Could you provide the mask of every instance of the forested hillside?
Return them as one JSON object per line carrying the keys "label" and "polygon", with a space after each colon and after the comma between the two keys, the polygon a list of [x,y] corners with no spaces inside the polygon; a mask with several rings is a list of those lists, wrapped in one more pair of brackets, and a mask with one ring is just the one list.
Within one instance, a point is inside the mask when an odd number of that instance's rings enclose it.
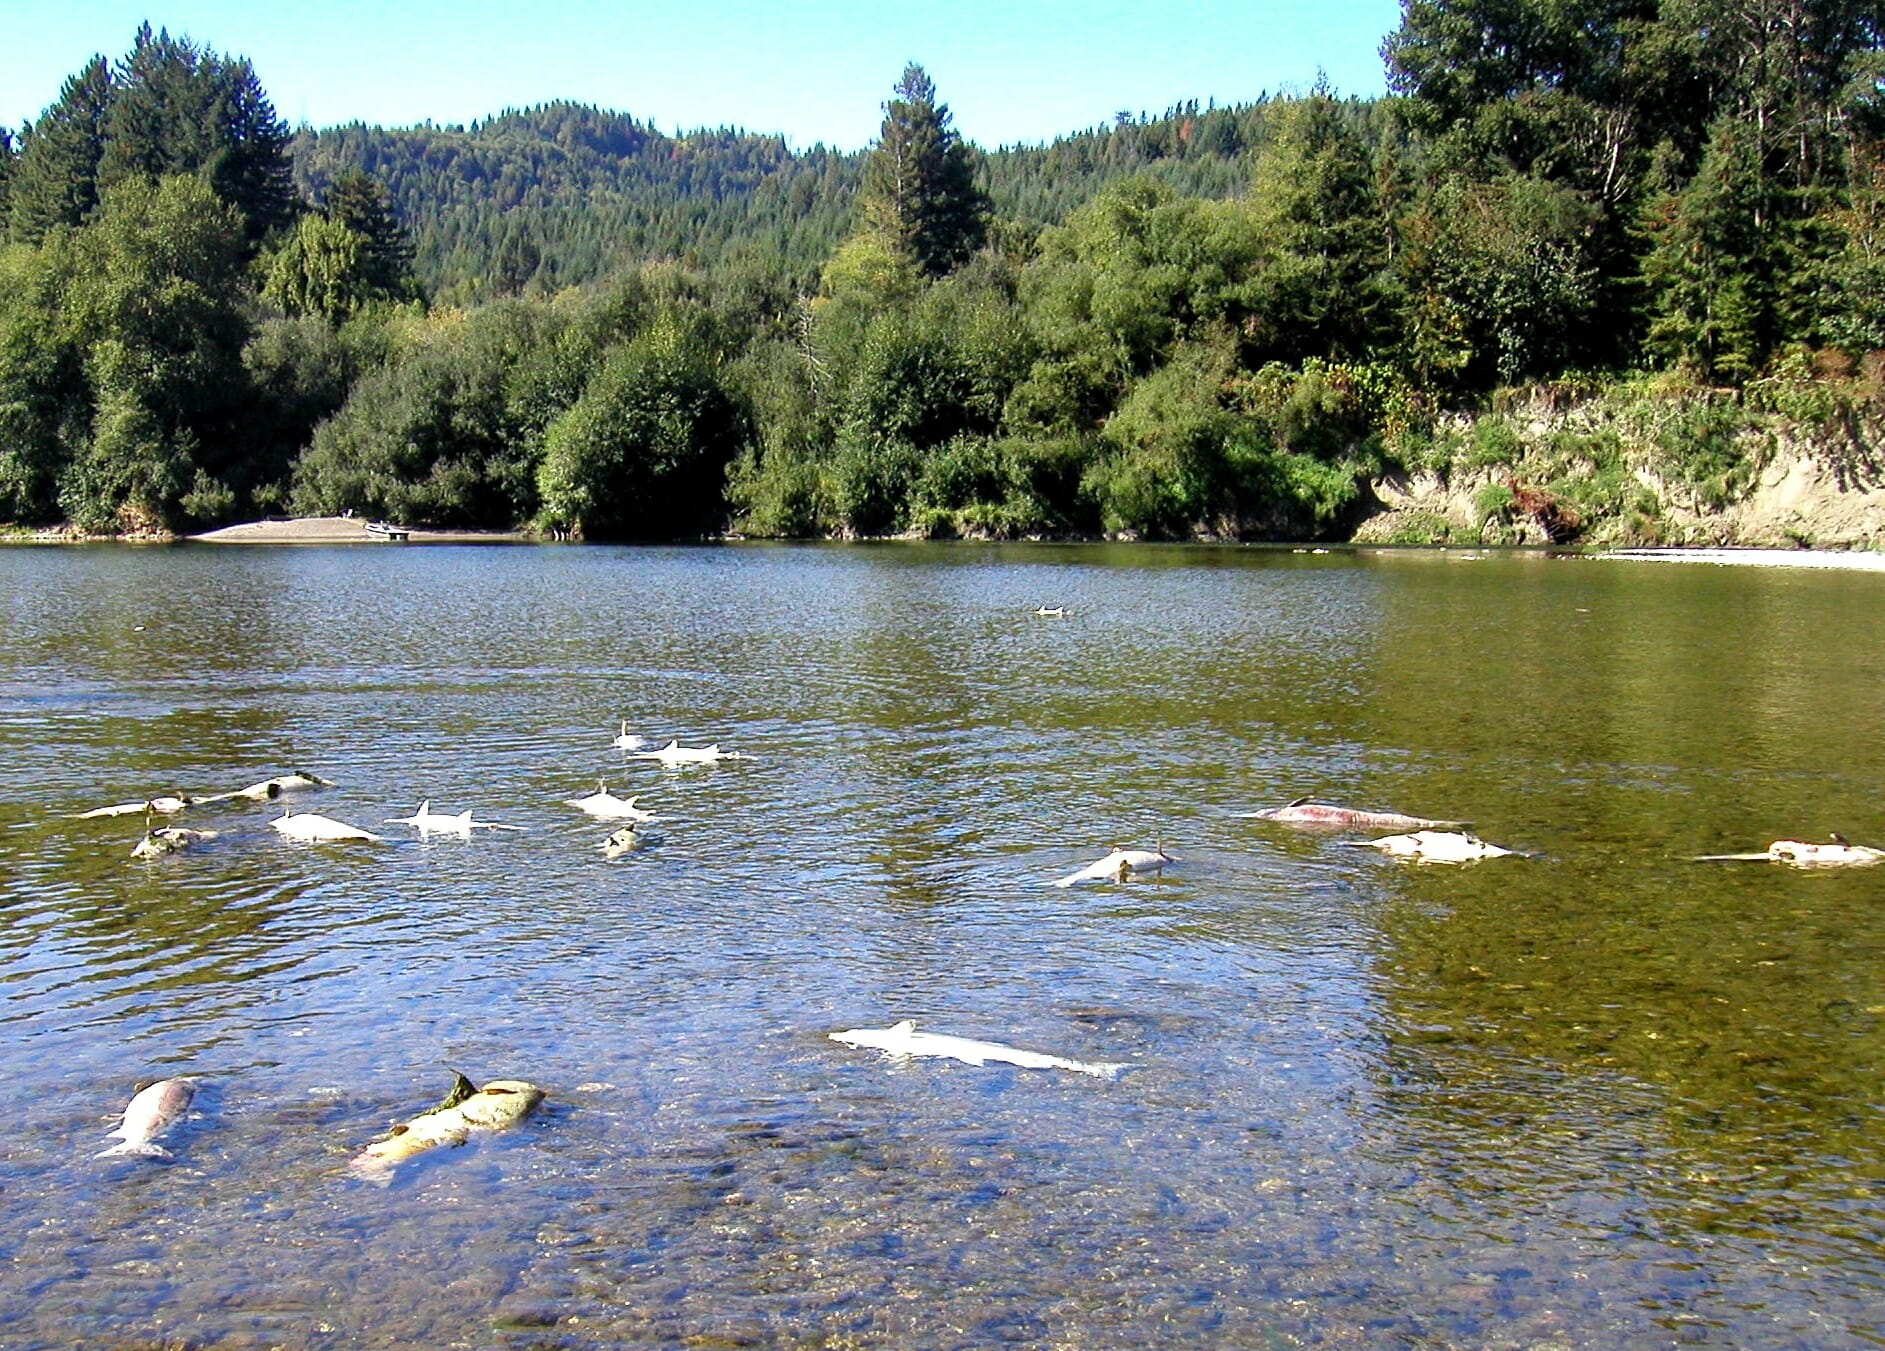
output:
{"label": "forested hillside", "polygon": [[1375,507],[1368,484],[1394,474],[1467,485],[1470,538],[1658,539],[1741,496],[1779,441],[1833,446],[1844,475],[1871,474],[1885,392],[1885,1],[1409,0],[1386,44],[1391,96],[1344,100],[1323,89],[1234,108],[1184,106],[1034,146],[985,151],[963,143],[933,82],[914,64],[890,87],[878,142],[852,156],[731,129],[667,137],[629,117],[566,104],[502,114],[467,129],[347,127],[290,135],[245,60],[144,29],[123,58],[82,63],[55,105],[0,146],[0,519],[101,532],[191,528],[267,511],[358,511],[413,524],[529,526],[595,538],[745,533],[1344,537]]}
{"label": "forested hillside", "polygon": [[[348,171],[364,171],[381,184],[414,237],[416,277],[434,300],[462,304],[591,283],[623,268],[663,259],[711,270],[742,263],[776,269],[815,289],[820,268],[847,232],[866,154],[827,150],[789,151],[783,139],[724,128],[667,137],[625,115],[567,103],[500,115],[472,126],[387,129],[357,125],[298,132],[290,145],[297,185],[308,200],[320,200],[328,184]],[[981,157],[980,167],[997,216],[1028,231],[1059,221],[1107,184],[1137,174],[1149,175],[1187,196],[1237,196],[1248,189],[1248,154],[1262,134],[1263,104],[1231,109],[1185,107],[1056,141],[1048,146],[1003,149]]]}

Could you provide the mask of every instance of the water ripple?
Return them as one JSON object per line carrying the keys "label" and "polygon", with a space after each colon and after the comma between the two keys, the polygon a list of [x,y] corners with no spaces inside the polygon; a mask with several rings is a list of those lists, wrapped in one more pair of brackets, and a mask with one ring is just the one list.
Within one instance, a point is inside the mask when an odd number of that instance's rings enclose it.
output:
{"label": "water ripple", "polygon": [[[1884,838],[1885,738],[1853,672],[1885,668],[1885,647],[1835,581],[1644,577],[1518,558],[1464,568],[1400,555],[918,546],[872,548],[0,552],[9,637],[0,665],[0,1019],[19,1102],[0,1170],[0,1341],[28,1346],[195,1337],[212,1343],[655,1345],[694,1342],[1663,1345],[1675,1334],[1742,1344],[1859,1346],[1885,1335],[1877,1176],[1885,940],[1872,879],[1696,869],[1681,859],[1827,820]],[[165,791],[222,792],[298,767],[334,781],[299,805],[387,834],[377,846],[294,846],[268,829],[279,805],[225,803],[184,815],[219,838],[153,865],[128,860],[143,820],[73,821],[84,808]],[[383,1191],[347,1174],[351,1152],[442,1094],[452,1069],[544,1083],[550,1104],[523,1129],[420,1162]],[[1538,857],[1427,870],[1239,815],[1304,794],[1452,816]],[[825,1034],[897,1021],[1131,1068],[1117,1080],[881,1057]],[[167,1168],[91,1158],[140,1077],[190,1072],[204,1085]],[[1826,642],[1695,658],[1699,636],[1785,601]],[[662,816],[638,851],[605,859],[608,825],[566,805],[602,781]],[[1158,843],[1179,859],[1163,877],[1074,889],[1050,884],[1115,845]],[[622,721],[653,742],[716,743],[754,758],[671,773],[610,745]],[[522,828],[461,839],[381,824],[422,802]],[[147,623],[154,587],[204,600]],[[1844,729],[1833,754],[1812,718]]]}

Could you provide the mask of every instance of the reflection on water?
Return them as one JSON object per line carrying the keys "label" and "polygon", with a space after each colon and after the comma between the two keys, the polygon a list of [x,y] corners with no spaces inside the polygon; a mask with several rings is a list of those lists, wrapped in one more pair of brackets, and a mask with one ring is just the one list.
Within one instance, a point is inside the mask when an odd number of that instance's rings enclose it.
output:
{"label": "reflection on water", "polygon": [[[1790,835],[1885,840],[1877,578],[1385,552],[1323,556],[1213,549],[742,546],[708,549],[0,550],[0,1054],[16,1099],[0,1167],[0,1344],[10,1346],[1231,1345],[1873,1346],[1884,1340],[1885,876],[1688,862]],[[336,781],[307,805],[389,835],[382,845],[292,846],[267,827],[278,806],[228,803],[187,814],[217,839],[153,864],[129,861],[143,820],[74,821],[84,808],[167,792],[225,791],[297,767]],[[346,1174],[361,1143],[439,1099],[452,1068],[544,1084],[546,1110],[517,1131],[413,1162],[384,1190]],[[1426,869],[1238,815],[1301,795],[1457,817],[1528,857]],[[824,1034],[909,1017],[925,1027],[1135,1067],[1117,1081],[943,1061],[889,1062]],[[167,1164],[93,1158],[139,1079],[186,1071],[205,1086]],[[602,825],[564,805],[601,780],[663,816],[649,847],[606,861]],[[1045,885],[1119,844],[1159,841],[1182,861],[1163,878],[1067,890]],[[749,752],[755,760],[669,773],[609,747],[621,718],[641,735]],[[380,823],[425,801],[527,828],[460,839]]]}

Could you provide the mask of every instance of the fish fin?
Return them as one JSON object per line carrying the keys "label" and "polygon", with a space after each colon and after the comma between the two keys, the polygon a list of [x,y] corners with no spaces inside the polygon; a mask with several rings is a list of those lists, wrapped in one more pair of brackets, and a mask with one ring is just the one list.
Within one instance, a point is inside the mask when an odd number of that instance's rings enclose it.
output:
{"label": "fish fin", "polygon": [[453,1069],[454,1081],[452,1089],[433,1111],[447,1110],[458,1105],[478,1092],[477,1088],[465,1075]]}

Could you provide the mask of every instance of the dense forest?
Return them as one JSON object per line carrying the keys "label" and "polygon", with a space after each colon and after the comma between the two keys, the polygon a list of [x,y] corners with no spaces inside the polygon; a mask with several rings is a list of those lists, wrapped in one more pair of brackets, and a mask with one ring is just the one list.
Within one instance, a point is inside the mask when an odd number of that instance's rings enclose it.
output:
{"label": "dense forest", "polygon": [[503,113],[469,127],[288,129],[246,60],[144,27],[121,59],[91,58],[39,118],[0,139],[0,521],[102,534],[188,530],[264,513],[353,511],[409,524],[536,528],[598,539],[748,534],[1335,538],[1352,531],[1384,473],[1470,480],[1484,538],[1660,539],[1668,503],[1724,504],[1746,488],[1770,425],[1865,441],[1885,400],[1885,4],[1811,0],[1410,0],[1384,46],[1391,94],[1360,101],[1319,88],[1236,107],[1184,105],[1036,145],[983,151],[963,142],[927,73],[912,63],[891,88],[878,141],[852,155],[729,128],[666,136],[626,115],[566,104]]}

